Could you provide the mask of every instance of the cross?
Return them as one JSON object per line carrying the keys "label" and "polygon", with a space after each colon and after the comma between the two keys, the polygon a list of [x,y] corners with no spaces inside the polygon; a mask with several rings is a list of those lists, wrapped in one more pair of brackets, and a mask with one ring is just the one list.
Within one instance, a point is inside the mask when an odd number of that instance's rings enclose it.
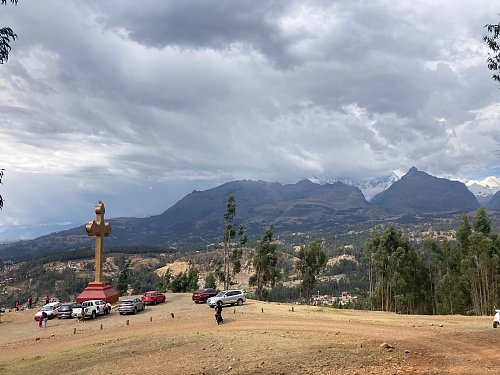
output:
{"label": "cross", "polygon": [[95,282],[102,282],[103,262],[104,259],[103,254],[104,247],[103,244],[103,237],[109,237],[111,232],[111,227],[110,223],[105,223],[104,218],[105,208],[103,203],[100,200],[96,205],[95,211],[96,215],[96,220],[92,221],[88,221],[85,227],[88,236],[96,236],[95,255]]}

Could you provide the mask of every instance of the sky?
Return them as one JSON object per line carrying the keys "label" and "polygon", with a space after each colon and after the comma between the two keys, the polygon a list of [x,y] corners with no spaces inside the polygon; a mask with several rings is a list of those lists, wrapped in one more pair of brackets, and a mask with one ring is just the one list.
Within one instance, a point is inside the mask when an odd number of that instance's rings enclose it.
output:
{"label": "sky", "polygon": [[489,51],[481,38],[487,33],[483,25],[500,21],[500,3],[489,0],[352,0],[348,1],[270,0],[152,0],[134,1],[112,0],[19,0],[18,5],[0,6],[0,26],[10,26],[18,35],[7,63],[0,65],[0,167],[6,169],[0,192],[6,202],[0,214],[0,241],[35,236],[81,225],[95,217],[94,208],[98,200],[104,201],[107,217],[145,217],[161,213],[194,189],[204,190],[232,180],[247,179],[292,183],[314,176],[321,179],[348,178],[360,181],[389,175],[393,170],[406,171],[413,166],[435,176],[464,180],[500,175],[499,149],[500,87],[494,83],[485,62]]}

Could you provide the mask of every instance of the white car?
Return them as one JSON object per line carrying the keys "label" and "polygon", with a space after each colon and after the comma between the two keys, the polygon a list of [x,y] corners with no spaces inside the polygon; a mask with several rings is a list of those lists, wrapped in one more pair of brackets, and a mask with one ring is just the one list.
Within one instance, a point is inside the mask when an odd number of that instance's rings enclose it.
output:
{"label": "white car", "polygon": [[111,304],[105,302],[101,300],[89,300],[81,303],[81,307],[74,307],[72,313],[72,317],[80,318],[86,318],[91,317],[89,318],[95,319],[99,315],[106,315],[110,313],[112,308]]}
{"label": "white car", "polygon": [[227,290],[219,292],[216,296],[207,299],[207,304],[212,308],[218,305],[235,305],[235,304],[239,306],[243,304],[246,300],[246,296],[244,291],[240,290]]}
{"label": "white car", "polygon": [[41,308],[36,314],[35,312],[34,319],[36,320],[45,312],[47,315],[48,319],[56,318],[57,314],[57,308],[62,304],[59,302],[53,302],[44,305]]}

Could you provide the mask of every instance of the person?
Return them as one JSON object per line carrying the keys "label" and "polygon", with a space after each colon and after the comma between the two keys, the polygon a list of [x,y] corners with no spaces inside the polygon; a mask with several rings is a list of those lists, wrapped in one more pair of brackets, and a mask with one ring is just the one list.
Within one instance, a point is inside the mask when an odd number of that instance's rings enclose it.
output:
{"label": "person", "polygon": [[20,302],[17,300],[15,304],[15,307],[16,311],[19,311],[20,307]]}
{"label": "person", "polygon": [[44,328],[48,327],[47,326],[48,316],[46,312],[44,311],[42,312],[43,324]]}
{"label": "person", "polygon": [[217,325],[221,324],[223,323],[222,312],[222,305],[218,304],[217,304],[215,308],[215,318]]}
{"label": "person", "polygon": [[29,296],[28,301],[28,308],[31,309],[32,307],[32,303],[33,301],[32,296]]}
{"label": "person", "polygon": [[48,294],[45,298],[45,304],[48,304],[50,301]]}
{"label": "person", "polygon": [[42,328],[43,319],[43,315],[40,315],[38,318],[38,322],[39,328]]}

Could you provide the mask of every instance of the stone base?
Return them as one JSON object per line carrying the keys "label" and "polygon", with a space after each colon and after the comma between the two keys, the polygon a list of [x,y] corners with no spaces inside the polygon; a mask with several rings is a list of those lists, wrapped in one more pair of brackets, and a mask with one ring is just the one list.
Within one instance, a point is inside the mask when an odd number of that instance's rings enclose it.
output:
{"label": "stone base", "polygon": [[76,302],[79,303],[89,300],[102,300],[109,303],[114,303],[118,301],[119,297],[119,293],[110,285],[106,283],[100,282],[89,282],[88,285],[80,295],[76,298]]}

